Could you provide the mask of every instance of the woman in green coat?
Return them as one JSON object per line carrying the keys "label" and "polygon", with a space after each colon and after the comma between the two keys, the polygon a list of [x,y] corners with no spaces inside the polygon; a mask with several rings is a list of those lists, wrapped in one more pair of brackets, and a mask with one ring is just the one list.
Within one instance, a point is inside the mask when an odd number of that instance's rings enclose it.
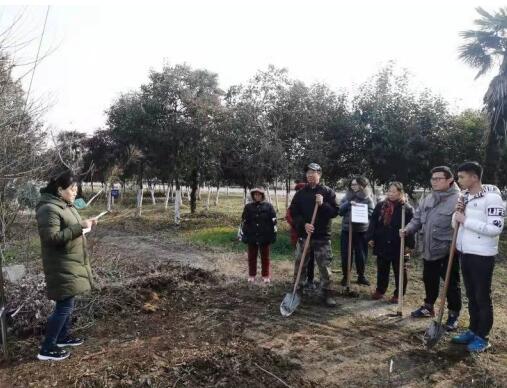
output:
{"label": "woman in green coat", "polygon": [[70,346],[77,346],[83,343],[82,339],[71,337],[69,331],[71,324],[71,317],[74,306],[75,296],[90,291],[92,282],[91,270],[85,247],[86,241],[82,231],[90,230],[97,223],[96,219],[82,220],[73,204],[77,193],[76,177],[69,171],[65,171],[49,181],[48,185],[41,190],[41,198],[36,209],[36,214],[41,244],[42,257],[48,297],[57,302],[54,311],[48,319],[46,330],[46,335],[37,358],[43,360],[61,360],[66,358],[71,354],[63,348]]}

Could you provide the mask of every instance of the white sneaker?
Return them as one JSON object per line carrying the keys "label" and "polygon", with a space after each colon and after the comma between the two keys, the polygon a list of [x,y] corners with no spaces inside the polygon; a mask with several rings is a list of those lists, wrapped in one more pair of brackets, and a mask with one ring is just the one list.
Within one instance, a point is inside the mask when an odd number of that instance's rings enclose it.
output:
{"label": "white sneaker", "polygon": [[254,283],[256,279],[254,279],[256,278],[251,276],[249,277],[248,278],[248,282],[250,283]]}
{"label": "white sneaker", "polygon": [[271,281],[272,280],[268,277],[263,277],[263,281],[265,284],[269,284]]}

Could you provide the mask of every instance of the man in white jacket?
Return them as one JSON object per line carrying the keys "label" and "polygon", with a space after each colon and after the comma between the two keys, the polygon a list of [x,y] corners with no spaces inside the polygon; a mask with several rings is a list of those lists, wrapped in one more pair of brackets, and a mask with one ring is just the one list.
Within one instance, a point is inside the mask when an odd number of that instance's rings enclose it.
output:
{"label": "man in white jacket", "polygon": [[500,191],[496,186],[481,184],[482,168],[477,162],[466,162],[458,167],[458,182],[465,191],[462,200],[458,203],[454,217],[454,221],[460,224],[457,241],[457,249],[460,257],[462,273],[468,299],[468,306],[470,318],[469,330],[452,338],[452,343],[465,344],[469,352],[482,352],[490,347],[488,336],[493,324],[493,308],[491,294],[491,287],[495,258],[498,253],[498,247],[499,237],[504,227],[505,208]]}

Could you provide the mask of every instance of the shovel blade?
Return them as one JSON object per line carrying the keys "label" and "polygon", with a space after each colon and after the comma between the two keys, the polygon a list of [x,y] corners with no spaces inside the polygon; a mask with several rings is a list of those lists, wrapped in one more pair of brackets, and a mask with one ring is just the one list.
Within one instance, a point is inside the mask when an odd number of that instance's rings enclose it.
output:
{"label": "shovel blade", "polygon": [[299,305],[301,301],[300,296],[296,293],[287,293],[284,298],[280,306],[280,312],[282,316],[287,317],[291,315],[296,309]]}
{"label": "shovel blade", "polygon": [[436,345],[445,332],[445,329],[442,324],[439,323],[435,321],[433,321],[427,329],[423,337],[423,341],[424,345],[428,348],[430,348]]}

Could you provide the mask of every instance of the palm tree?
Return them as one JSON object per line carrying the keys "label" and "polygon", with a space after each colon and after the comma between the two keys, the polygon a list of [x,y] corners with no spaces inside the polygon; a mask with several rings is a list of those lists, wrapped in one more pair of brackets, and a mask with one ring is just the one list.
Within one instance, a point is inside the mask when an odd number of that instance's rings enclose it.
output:
{"label": "palm tree", "polygon": [[496,184],[498,180],[498,171],[501,162],[505,144],[507,131],[507,8],[501,8],[498,12],[491,14],[479,7],[476,11],[482,16],[473,23],[478,27],[474,30],[461,31],[460,35],[467,41],[459,48],[459,58],[472,67],[479,69],[475,79],[485,74],[495,66],[499,66],[499,72],[491,81],[484,97],[484,108],[488,116],[489,127],[486,133],[487,144],[484,163],[485,171],[484,180]]}

